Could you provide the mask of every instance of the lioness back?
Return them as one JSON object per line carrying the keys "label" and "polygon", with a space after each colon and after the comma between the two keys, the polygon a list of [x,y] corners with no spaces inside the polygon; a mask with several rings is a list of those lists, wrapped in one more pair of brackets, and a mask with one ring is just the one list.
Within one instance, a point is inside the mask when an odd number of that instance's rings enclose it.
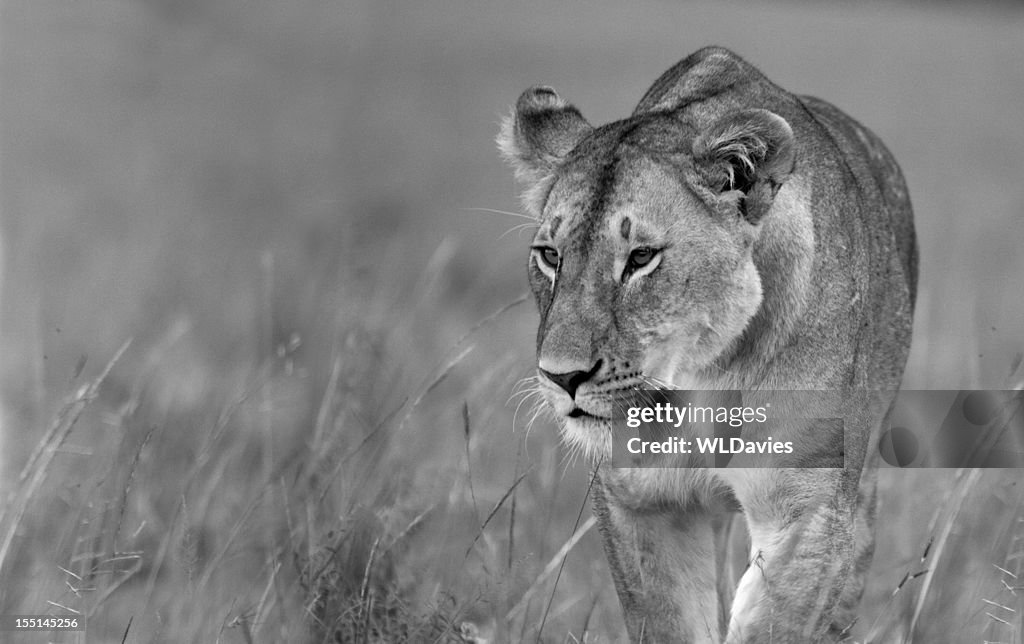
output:
{"label": "lioness back", "polygon": [[[702,642],[814,642],[840,638],[852,619],[873,544],[874,478],[865,458],[901,379],[909,348],[917,275],[916,246],[908,191],[895,160],[872,132],[824,101],[787,92],[728,49],[708,46],[661,75],[628,118],[595,128],[549,87],[536,87],[523,92],[498,141],[524,184],[524,204],[539,221],[529,260],[529,276],[540,314],[537,342],[537,381],[559,421],[564,442],[588,455],[597,469],[593,503],[630,635],[634,640]],[[680,467],[677,457],[638,457],[639,469],[611,467],[614,415],[638,401],[638,391],[652,387],[695,390],[875,390],[873,396],[845,395],[817,410],[819,418],[842,418],[844,431],[838,438],[810,419],[743,426],[745,440],[786,434],[807,454],[838,453],[840,460],[815,469]],[[750,567],[734,589],[719,551],[724,516],[741,507],[751,535]]]}

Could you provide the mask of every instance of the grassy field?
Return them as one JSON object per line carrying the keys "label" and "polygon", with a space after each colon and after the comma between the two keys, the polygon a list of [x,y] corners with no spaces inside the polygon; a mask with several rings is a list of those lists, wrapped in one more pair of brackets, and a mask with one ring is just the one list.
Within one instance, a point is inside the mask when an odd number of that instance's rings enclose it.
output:
{"label": "grassy field", "polygon": [[[0,213],[4,263],[0,319],[0,615],[70,609],[88,617],[88,637],[69,635],[55,641],[148,642],[462,641],[470,622],[484,640],[611,643],[623,637],[621,617],[585,499],[588,471],[567,461],[546,418],[528,427],[533,407],[518,383],[532,373],[535,311],[524,295],[526,233],[518,228],[516,191],[492,144],[500,117],[527,85],[551,83],[595,124],[625,116],[657,74],[702,44],[731,46],[788,89],[827,98],[879,133],[902,163],[915,202],[923,274],[907,388],[1001,387],[1007,384],[1024,339],[1024,126],[1024,10],[1018,5],[791,3],[628,3],[372,2],[114,1],[3,0],[0,7]],[[878,548],[855,639],[876,642],[1024,642],[1024,512],[1019,471],[952,472],[884,470]],[[1,642],[49,640],[1,632]]]}

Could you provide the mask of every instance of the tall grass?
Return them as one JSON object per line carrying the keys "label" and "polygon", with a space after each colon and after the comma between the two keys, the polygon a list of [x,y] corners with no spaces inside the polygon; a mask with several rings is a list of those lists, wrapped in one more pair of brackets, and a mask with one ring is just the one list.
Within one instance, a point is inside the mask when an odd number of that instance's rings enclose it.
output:
{"label": "tall grass", "polygon": [[[125,346],[104,366],[79,365],[68,399],[60,406],[6,499],[0,519],[0,613],[71,612],[85,616],[92,641],[317,642],[618,641],[622,635],[620,617],[585,502],[588,474],[583,466],[567,466],[544,419],[527,438],[509,395],[530,369],[528,350],[494,348],[531,315],[520,297],[474,322],[448,319],[452,310],[440,302],[410,301],[395,287],[387,302],[365,303],[391,322],[336,315],[345,321],[331,334],[311,318],[299,330],[276,330],[275,297],[254,313],[273,342],[244,366],[229,370],[186,406],[172,390],[184,384],[157,375],[190,332],[180,327],[155,347]],[[861,618],[850,636],[863,642],[1020,641],[1024,550],[1024,514],[1016,471],[885,471],[879,526],[879,550]],[[403,337],[422,325],[455,327],[445,345],[411,347]],[[436,261],[431,271],[442,273],[452,267]]]}
{"label": "tall grass", "polygon": [[[558,460],[549,435],[531,442],[542,447],[516,459],[505,457],[528,444],[513,429],[514,403],[505,404],[530,362],[521,352],[494,348],[525,316],[524,298],[518,297],[472,323],[444,309],[450,301],[410,300],[404,286],[377,284],[375,301],[361,300],[360,317],[336,310],[325,323],[290,312],[302,328],[282,331],[272,292],[253,316],[267,349],[216,374],[172,373],[191,331],[180,326],[154,347],[125,346],[98,373],[83,363],[65,400],[8,495],[0,519],[0,613],[74,612],[87,618],[90,641],[164,641],[462,641],[473,633],[508,632],[509,614],[524,633],[548,597],[542,592],[549,573],[532,572],[571,536],[571,523],[558,530]],[[422,284],[442,280],[451,266],[439,259],[422,275]],[[556,633],[567,607],[554,604],[549,619]],[[575,513],[584,501],[581,490],[568,493]],[[204,391],[184,394],[196,378]],[[444,338],[421,338],[445,328]]]}

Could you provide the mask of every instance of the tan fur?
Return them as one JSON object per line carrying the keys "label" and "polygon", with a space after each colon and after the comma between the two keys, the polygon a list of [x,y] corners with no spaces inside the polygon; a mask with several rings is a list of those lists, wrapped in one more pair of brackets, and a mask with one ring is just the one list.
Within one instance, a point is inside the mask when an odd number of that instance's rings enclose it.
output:
{"label": "tan fur", "polygon": [[[527,89],[501,131],[500,146],[526,187],[524,201],[540,222],[528,268],[541,317],[537,340],[538,377],[568,445],[586,454],[598,469],[593,501],[628,630],[634,642],[816,642],[837,640],[851,622],[873,546],[874,477],[867,456],[902,375],[909,347],[917,273],[916,245],[906,185],[894,160],[874,134],[822,100],[787,93],[729,50],[706,47],[680,62],[655,82],[631,117],[595,129],[549,88]],[[611,417],[638,389],[656,386],[684,389],[828,389],[852,392],[826,410],[846,420],[844,469],[615,469],[609,466]],[[750,557],[733,599],[719,542],[729,514],[741,508],[751,536]],[[805,450],[834,447],[813,424],[784,427]]]}

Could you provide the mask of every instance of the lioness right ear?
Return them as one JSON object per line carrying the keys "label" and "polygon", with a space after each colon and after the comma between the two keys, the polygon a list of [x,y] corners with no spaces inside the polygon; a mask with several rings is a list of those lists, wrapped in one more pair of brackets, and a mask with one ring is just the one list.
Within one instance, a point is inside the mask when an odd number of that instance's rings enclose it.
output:
{"label": "lioness right ear", "polygon": [[736,198],[740,213],[749,221],[756,224],[768,211],[779,188],[789,176],[795,166],[795,143],[792,129],[784,119],[771,111],[760,109],[747,109],[729,113],[715,122],[694,140],[692,153],[697,168],[713,191]]}
{"label": "lioness right ear", "polygon": [[592,128],[576,107],[564,101],[550,87],[532,87],[524,92],[519,98],[512,114],[504,120],[497,141],[499,148],[503,155],[513,166],[517,179],[524,184],[523,202],[526,207],[537,214],[541,205],[539,201],[553,177],[556,168]]}

